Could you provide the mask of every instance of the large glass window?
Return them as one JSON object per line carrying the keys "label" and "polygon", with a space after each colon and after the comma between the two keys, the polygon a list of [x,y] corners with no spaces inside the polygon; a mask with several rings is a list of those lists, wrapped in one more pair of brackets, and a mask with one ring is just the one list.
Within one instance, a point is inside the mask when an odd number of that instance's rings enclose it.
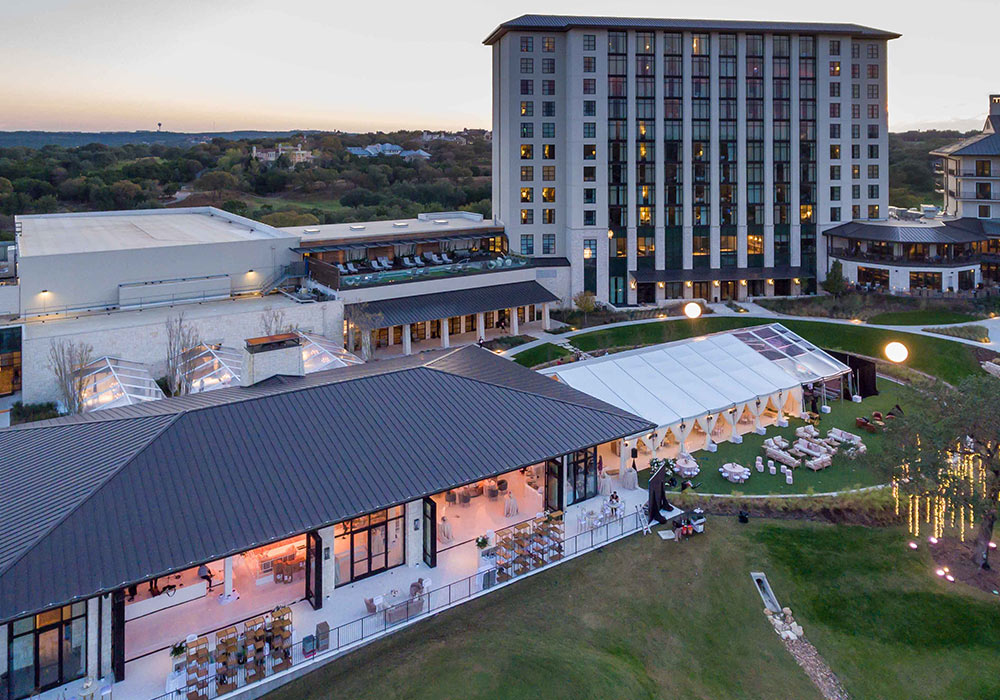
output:
{"label": "large glass window", "polygon": [[334,547],[336,564],[335,585],[340,586],[376,574],[403,564],[405,560],[405,510],[403,505],[390,508],[334,525],[335,543]]}
{"label": "large glass window", "polygon": [[11,623],[9,662],[9,673],[12,695],[15,700],[82,678],[86,672],[86,602],[79,602],[20,619]]}
{"label": "large glass window", "polygon": [[594,447],[589,449],[576,452],[571,454],[569,460],[569,471],[568,475],[569,489],[567,496],[567,503],[571,505],[596,496],[598,492],[597,449]]}

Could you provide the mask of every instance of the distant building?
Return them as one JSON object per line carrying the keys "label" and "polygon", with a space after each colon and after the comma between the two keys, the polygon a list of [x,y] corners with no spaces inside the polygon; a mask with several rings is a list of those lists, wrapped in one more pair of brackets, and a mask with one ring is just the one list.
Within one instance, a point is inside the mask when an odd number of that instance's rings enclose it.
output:
{"label": "distant building", "polygon": [[279,144],[274,148],[259,148],[253,145],[251,156],[259,161],[268,164],[274,164],[282,154],[287,156],[292,167],[300,163],[312,163],[315,158],[314,154],[308,150],[304,150],[301,143],[294,146],[283,144]]}
{"label": "distant building", "polygon": [[432,132],[424,131],[419,139],[424,142],[439,141],[453,143],[457,143],[461,145],[465,145],[469,142],[465,135],[459,134],[451,134],[444,132]]}
{"label": "distant building", "polygon": [[981,133],[931,152],[932,156],[939,156],[943,159],[942,180],[944,195],[944,213],[949,216],[988,219],[1000,219],[1000,149],[1000,94],[990,95],[990,107],[986,122]]}
{"label": "distant building", "polygon": [[396,144],[384,143],[382,144],[373,144],[363,147],[347,147],[346,149],[349,154],[358,157],[393,156],[401,157],[408,161],[416,159],[422,160],[426,160],[430,158],[431,154],[421,149],[415,150],[407,150]]}

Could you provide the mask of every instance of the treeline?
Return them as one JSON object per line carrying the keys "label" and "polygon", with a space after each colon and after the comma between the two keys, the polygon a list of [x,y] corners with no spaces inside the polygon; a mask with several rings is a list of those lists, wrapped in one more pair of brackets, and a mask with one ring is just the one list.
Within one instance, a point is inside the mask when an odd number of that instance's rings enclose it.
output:
{"label": "treeline", "polygon": [[[155,144],[132,144],[114,147],[98,144],[69,148],[60,146],[0,148],[0,230],[12,231],[14,215],[68,211],[153,208],[181,202],[185,205],[211,204],[278,225],[343,222],[408,216],[439,209],[467,209],[489,215],[491,145],[483,132],[467,132],[460,142],[434,141],[429,145],[420,142],[418,132],[399,132],[388,134],[306,134],[281,141],[292,145],[301,143],[316,156],[312,164],[304,163],[291,167],[285,155],[272,165],[264,165],[252,157],[252,147],[274,147],[275,139],[235,140],[220,138],[185,148]],[[347,146],[362,146],[377,142],[395,143],[409,149],[423,148],[432,154],[430,160],[408,162],[399,157],[360,158],[347,154]]]}
{"label": "treeline", "polygon": [[890,184],[889,203],[894,206],[909,208],[925,204],[941,205],[943,201],[942,195],[935,191],[941,184],[940,176],[934,173],[934,163],[940,159],[930,156],[930,151],[953,143],[968,135],[957,131],[926,130],[928,131],[912,131],[889,134],[889,178]]}

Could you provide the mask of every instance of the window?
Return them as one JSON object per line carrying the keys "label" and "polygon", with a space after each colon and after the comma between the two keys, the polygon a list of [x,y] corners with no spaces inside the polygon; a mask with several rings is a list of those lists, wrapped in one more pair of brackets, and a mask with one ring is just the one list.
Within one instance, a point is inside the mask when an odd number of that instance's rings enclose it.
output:
{"label": "window", "polygon": [[978,177],[991,177],[992,167],[992,162],[989,160],[975,160],[975,175]]}
{"label": "window", "polygon": [[556,113],[555,106],[555,102],[547,101],[542,103],[542,117],[555,117]]}
{"label": "window", "polygon": [[533,108],[533,101],[522,101],[520,104],[520,112],[521,116],[532,117],[534,113]]}
{"label": "window", "polygon": [[868,199],[879,199],[879,185],[875,184],[870,184],[868,187]]}
{"label": "window", "polygon": [[534,255],[534,236],[531,234],[522,234],[520,237],[520,251],[521,255],[530,256]]}
{"label": "window", "polygon": [[534,220],[533,211],[532,209],[520,209],[520,223],[523,225],[528,225],[533,224]]}
{"label": "window", "polygon": [[829,55],[839,56],[841,51],[841,44],[840,40],[829,40]]}
{"label": "window", "polygon": [[861,151],[860,150],[860,144],[852,144],[851,149],[851,155],[852,159],[859,159]]}
{"label": "window", "polygon": [[596,94],[596,79],[592,78],[583,78],[583,94],[590,95]]}
{"label": "window", "polygon": [[596,204],[596,188],[584,188],[583,193],[583,200],[585,204]]}
{"label": "window", "polygon": [[879,176],[879,166],[876,164],[870,164],[868,167],[868,177],[872,179],[877,179]]}
{"label": "window", "polygon": [[861,210],[860,205],[852,205],[851,211],[852,213],[852,219],[861,219]]}
{"label": "window", "polygon": [[868,159],[875,159],[879,158],[879,144],[868,144]]}
{"label": "window", "polygon": [[841,104],[838,102],[831,102],[829,105],[829,114],[830,118],[840,118],[841,114]]}
{"label": "window", "polygon": [[860,179],[860,175],[861,171],[860,169],[860,165],[856,164],[852,164],[852,179]]}
{"label": "window", "polygon": [[[541,211],[543,215],[542,220],[542,224],[555,224],[555,209],[550,208],[546,208]],[[543,241],[543,253],[544,251],[544,239]]]}
{"label": "window", "polygon": [[520,179],[522,182],[529,181],[533,181],[533,166],[520,166]]}
{"label": "window", "polygon": [[583,51],[596,51],[596,35],[592,34],[585,34],[583,37]]}
{"label": "window", "polygon": [[841,156],[841,146],[838,144],[830,144],[829,148],[830,152],[830,159],[839,159]]}
{"label": "window", "polygon": [[860,124],[851,124],[851,138],[856,140],[860,139]]}
{"label": "window", "polygon": [[520,72],[523,74],[529,74],[533,72],[533,58],[520,58]]}
{"label": "window", "polygon": [[520,201],[523,203],[529,203],[533,202],[533,188],[529,187],[522,187],[520,190]]}
{"label": "window", "polygon": [[550,233],[542,234],[542,255],[550,255],[555,254],[555,234]]}
{"label": "window", "polygon": [[878,64],[868,64],[866,70],[866,74],[868,79],[878,79],[879,75],[879,68]]}
{"label": "window", "polygon": [[9,656],[11,663],[7,673],[13,698],[24,698],[43,690],[61,685],[83,677],[86,673],[87,630],[86,625],[86,602],[79,602],[10,622],[10,645]]}
{"label": "window", "polygon": [[583,214],[584,214],[583,220],[584,226],[596,226],[596,210],[584,210]]}
{"label": "window", "polygon": [[533,159],[533,146],[530,144],[522,144],[520,147],[520,151],[521,159]]}
{"label": "window", "polygon": [[879,99],[879,86],[877,83],[867,84],[867,99]]}
{"label": "window", "polygon": [[841,97],[841,82],[831,82],[829,85],[829,97]]}
{"label": "window", "polygon": [[841,166],[837,165],[830,165],[830,180],[839,180],[841,177]]}
{"label": "window", "polygon": [[583,158],[586,160],[592,160],[596,159],[596,145],[592,144],[585,144],[583,147]]}
{"label": "window", "polygon": [[555,202],[556,192],[554,187],[542,187],[542,201],[548,203]]}
{"label": "window", "polygon": [[555,123],[551,122],[546,122],[542,124],[542,138],[555,138]]}
{"label": "window", "polygon": [[854,82],[851,86],[851,95],[852,99],[860,99],[861,95],[860,90],[860,84]]}
{"label": "window", "polygon": [[542,180],[548,182],[556,180],[556,167],[552,165],[544,165],[542,168]]}
{"label": "window", "polygon": [[879,124],[869,124],[867,127],[867,135],[869,139],[877,139],[879,136]]}
{"label": "window", "polygon": [[520,132],[521,138],[533,138],[533,123],[529,122],[525,122],[520,124]]}
{"label": "window", "polygon": [[542,38],[542,52],[555,52],[555,38],[550,36]]}
{"label": "window", "polygon": [[705,56],[709,55],[710,47],[710,36],[707,34],[694,34],[692,37],[692,55],[699,56]]}
{"label": "window", "polygon": [[556,155],[555,144],[543,144],[542,149],[542,158],[550,160],[555,159]]}
{"label": "window", "polygon": [[591,117],[596,116],[596,101],[592,100],[585,100],[583,103],[583,116]]}
{"label": "window", "polygon": [[880,115],[879,110],[879,104],[869,104],[867,108],[867,114],[869,119],[878,119]]}
{"label": "window", "polygon": [[829,126],[829,133],[831,139],[837,139],[841,138],[841,125],[838,123],[831,123]]}
{"label": "window", "polygon": [[340,586],[404,564],[405,557],[405,506],[397,506],[386,510],[380,511],[334,525],[335,552],[350,552],[350,569],[347,576],[340,576],[340,566],[337,567],[338,574],[335,585]]}
{"label": "window", "polygon": [[542,74],[551,74],[555,73],[555,59],[551,58],[542,58]]}
{"label": "window", "polygon": [[841,219],[841,207],[830,207],[830,222],[839,222]]}
{"label": "window", "polygon": [[556,94],[555,89],[555,80],[542,80],[542,94],[551,96]]}
{"label": "window", "polygon": [[872,59],[877,59],[879,56],[879,48],[877,44],[869,44],[867,47],[867,58]]}
{"label": "window", "polygon": [[851,71],[851,77],[856,80],[860,78],[860,64],[854,63],[856,64],[852,64]]}
{"label": "window", "polygon": [[583,180],[587,182],[591,182],[596,181],[596,166],[584,166],[583,171]]}
{"label": "window", "polygon": [[829,72],[830,76],[836,77],[841,75],[841,63],[838,59],[838,61],[829,61]]}
{"label": "window", "polygon": [[521,52],[533,52],[533,36],[521,36],[520,39],[520,48]]}
{"label": "window", "polygon": [[978,205],[978,218],[990,218],[991,214],[991,209],[990,205]]}
{"label": "window", "polygon": [[879,219],[879,205],[868,205],[868,219]]}
{"label": "window", "polygon": [[532,80],[528,79],[522,79],[520,82],[520,95],[533,95],[534,91],[533,87],[534,85]]}
{"label": "window", "polygon": [[860,184],[852,184],[852,199],[860,199]]}
{"label": "window", "polygon": [[854,41],[851,46],[851,57],[854,59],[860,58],[861,53],[860,48],[860,44]]}
{"label": "window", "polygon": [[596,57],[592,56],[583,56],[583,71],[586,73],[592,73],[596,71]]}
{"label": "window", "polygon": [[854,119],[860,119],[861,114],[860,105],[855,103],[851,105],[851,117]]}
{"label": "window", "polygon": [[841,197],[841,190],[840,186],[830,186],[830,199],[833,201],[840,201]]}
{"label": "window", "polygon": [[596,122],[585,122],[583,125],[583,138],[596,138]]}

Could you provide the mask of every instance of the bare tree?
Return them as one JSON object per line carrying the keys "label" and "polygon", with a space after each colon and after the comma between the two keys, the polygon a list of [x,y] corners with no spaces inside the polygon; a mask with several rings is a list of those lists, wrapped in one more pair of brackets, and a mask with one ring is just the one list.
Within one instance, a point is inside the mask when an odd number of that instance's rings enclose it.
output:
{"label": "bare tree", "polygon": [[[361,334],[361,355],[363,360],[367,361],[371,360],[373,355],[372,340],[372,335],[375,330],[385,325],[384,318],[381,312],[376,311],[368,303],[350,304],[345,307],[345,317],[351,330],[356,334]],[[353,351],[353,347],[349,349]]]}
{"label": "bare tree", "polygon": [[198,344],[198,338],[196,329],[184,320],[184,314],[180,313],[169,317],[166,322],[167,345],[166,368],[166,378],[171,395],[177,396],[188,393],[190,386],[185,377],[185,369],[183,359],[183,353]]}
{"label": "bare tree", "polygon": [[79,342],[63,339],[51,342],[49,350],[48,365],[55,376],[57,381],[62,402],[66,410],[70,413],[80,413],[82,409],[83,395],[86,383],[80,369],[92,361],[93,347],[85,342]]}
{"label": "bare tree", "polygon": [[287,323],[284,312],[280,309],[276,309],[272,307],[267,307],[262,315],[261,320],[262,335],[267,336],[288,332],[292,329],[291,325]]}

